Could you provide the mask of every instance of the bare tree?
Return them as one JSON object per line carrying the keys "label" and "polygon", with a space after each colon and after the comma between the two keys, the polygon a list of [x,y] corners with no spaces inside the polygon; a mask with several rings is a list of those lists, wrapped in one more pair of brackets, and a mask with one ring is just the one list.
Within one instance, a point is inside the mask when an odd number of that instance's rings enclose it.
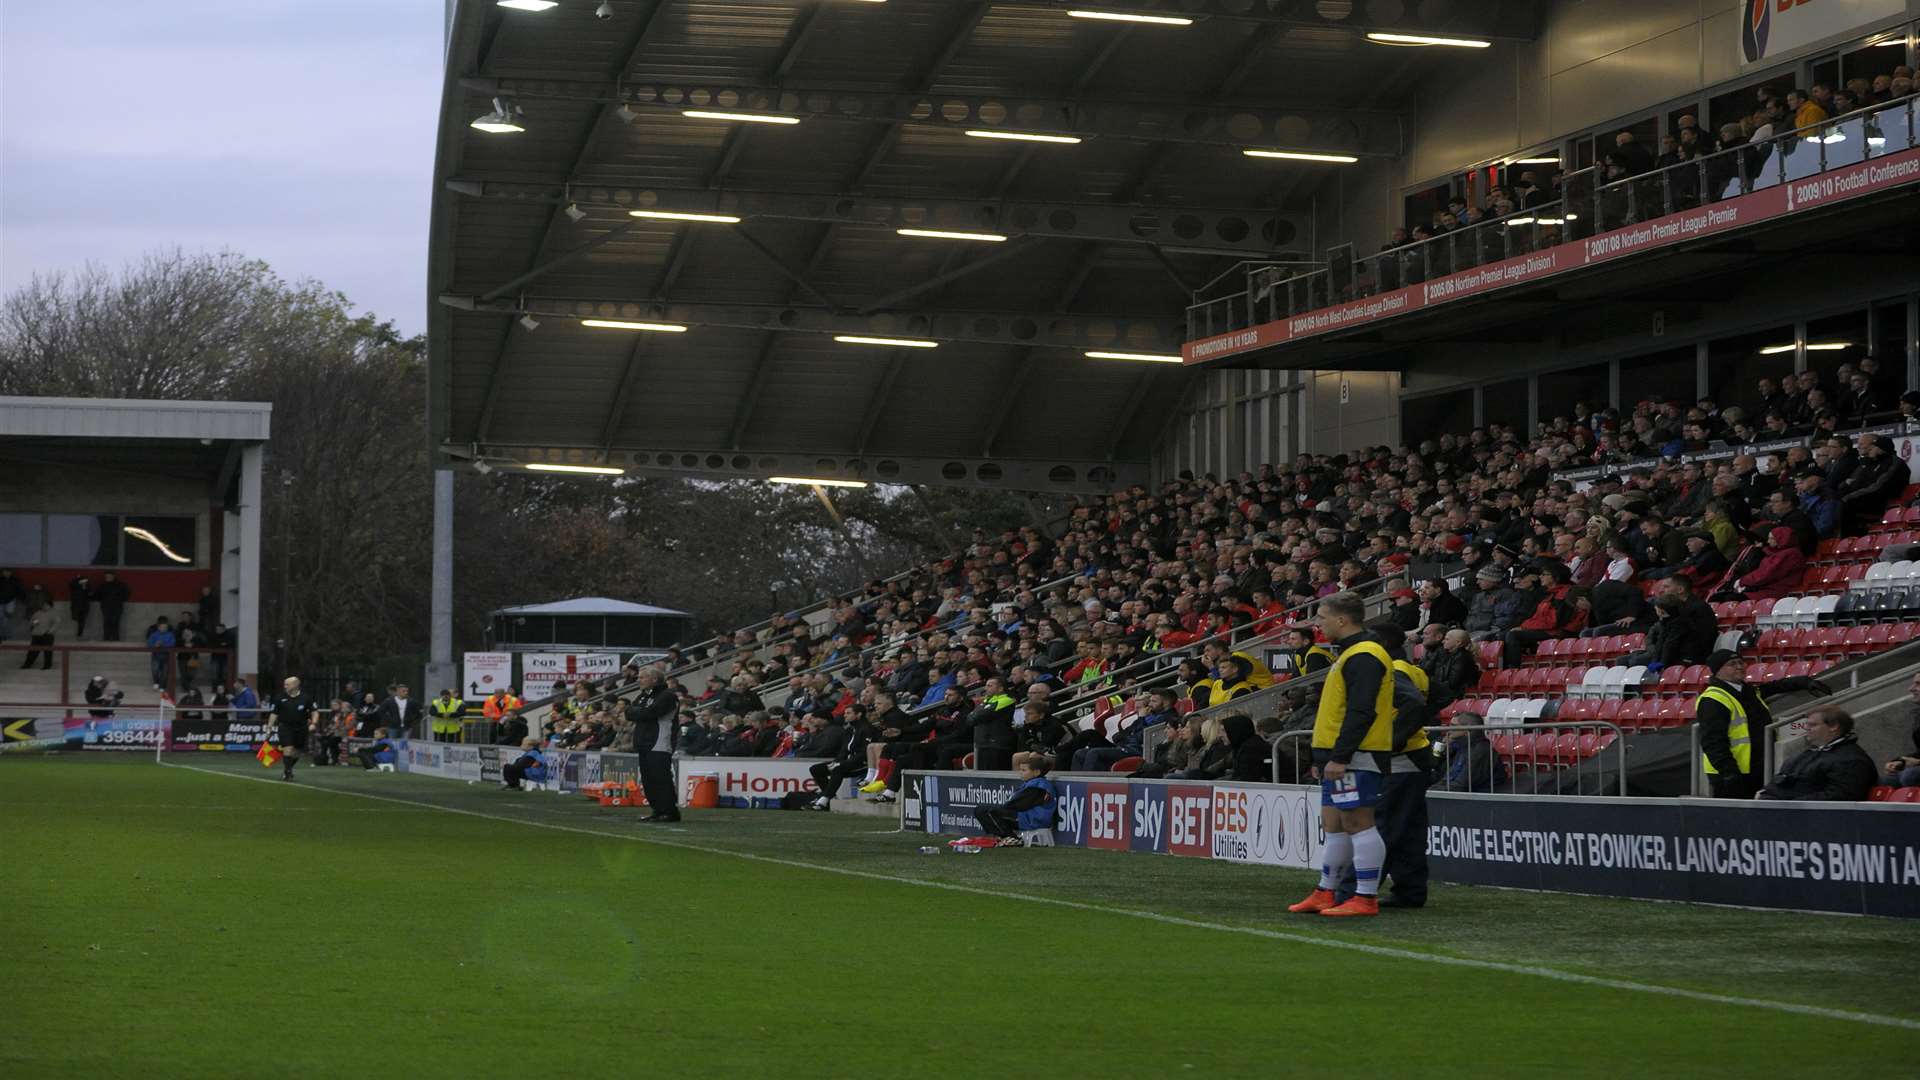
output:
{"label": "bare tree", "polygon": [[[339,664],[366,673],[404,670],[424,659],[429,610],[432,464],[426,434],[425,343],[352,311],[346,298],[311,282],[287,283],[263,264],[229,254],[188,256],[177,252],[155,254],[115,275],[94,266],[76,274],[39,277],[0,302],[0,394],[254,400],[274,405],[268,476],[263,523],[263,634],[288,641],[290,664],[303,671]],[[757,621],[779,604],[814,598],[949,552],[977,526],[1000,530],[1025,519],[1021,502],[1005,493],[878,488],[842,494],[835,500],[846,528],[837,527],[809,490],[756,483],[660,480],[574,481],[499,473],[459,477],[456,546],[456,648],[481,646],[490,610],[511,604],[595,594],[690,610],[711,630]]]}

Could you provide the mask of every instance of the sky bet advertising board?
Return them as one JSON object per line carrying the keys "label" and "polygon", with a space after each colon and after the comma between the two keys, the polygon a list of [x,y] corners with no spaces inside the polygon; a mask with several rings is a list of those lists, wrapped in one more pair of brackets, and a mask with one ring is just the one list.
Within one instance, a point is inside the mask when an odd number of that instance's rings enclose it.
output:
{"label": "sky bet advertising board", "polygon": [[[1063,779],[1055,781],[1059,794],[1054,835],[1059,845],[1176,855],[1305,868],[1318,866],[1322,845],[1317,812],[1318,788],[1119,779],[1094,781]],[[904,826],[911,831],[972,834],[980,831],[973,811],[1008,801],[1016,789],[1017,781],[978,773],[908,774],[903,787]]]}
{"label": "sky bet advertising board", "polygon": [[[1431,792],[1427,846],[1433,880],[1554,892],[1920,918],[1920,808],[1888,803],[1736,802],[1695,799],[1501,795]],[[1058,845],[1203,857],[1244,863],[1314,869],[1324,850],[1317,786],[1112,779],[1056,779],[1059,795],[1054,836]],[[903,781],[902,823],[905,830],[970,835],[980,832],[973,810],[1010,799],[1017,781],[988,773],[909,773]]]}

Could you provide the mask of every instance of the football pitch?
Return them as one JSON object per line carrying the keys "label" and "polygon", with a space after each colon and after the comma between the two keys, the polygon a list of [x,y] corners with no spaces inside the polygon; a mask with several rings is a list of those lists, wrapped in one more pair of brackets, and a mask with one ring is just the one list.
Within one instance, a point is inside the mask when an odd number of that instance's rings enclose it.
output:
{"label": "football pitch", "polygon": [[0,1077],[104,1077],[568,1075],[616,1070],[667,1076],[1437,1076],[1582,1075],[1851,1077],[1909,1074],[1920,1009],[1907,966],[1914,925],[1889,919],[1790,914],[1438,886],[1427,910],[1390,912],[1357,925],[1284,912],[1314,884],[1304,871],[1071,848],[918,855],[928,839],[861,816],[727,810],[688,812],[681,826],[662,829],[580,799],[396,774],[307,768],[289,785],[240,755],[164,766],[115,754],[1,758],[0,975],[7,989]]}

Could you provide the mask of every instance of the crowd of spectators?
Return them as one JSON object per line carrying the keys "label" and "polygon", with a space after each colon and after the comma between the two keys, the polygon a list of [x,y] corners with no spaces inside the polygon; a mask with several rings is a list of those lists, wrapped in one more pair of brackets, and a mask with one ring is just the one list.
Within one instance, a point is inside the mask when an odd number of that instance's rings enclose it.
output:
{"label": "crowd of spectators", "polygon": [[[1550,637],[1644,632],[1641,661],[1652,668],[1705,661],[1720,631],[1710,601],[1792,593],[1820,539],[1865,532],[1906,489],[1908,470],[1883,437],[1825,435],[1843,420],[1821,404],[1847,389],[1865,414],[1898,391],[1871,360],[1780,383],[1762,379],[1739,406],[1651,399],[1624,410],[1583,406],[1532,434],[1497,425],[1352,455],[1310,455],[1225,479],[1184,476],[1154,492],[1139,487],[1076,507],[1057,537],[1032,529],[976,537],[964,553],[836,603],[822,630],[792,614],[716,646],[718,670],[700,691],[683,696],[682,752],[731,756],[828,758],[882,799],[905,768],[971,764],[1003,769],[1016,751],[1047,752],[1062,769],[1102,769],[1141,754],[1140,730],[1162,720],[1181,723],[1140,769],[1147,775],[1265,778],[1275,736],[1311,724],[1312,691],[1290,693],[1270,716],[1181,716],[1320,669],[1332,659],[1307,622],[1311,602],[1340,590],[1373,589],[1386,600],[1382,620],[1407,636],[1407,654],[1427,672],[1435,711],[1467,693],[1481,675],[1475,642],[1498,641],[1504,663],[1516,663]],[[1746,440],[1754,414],[1782,421],[1815,443],[1757,455],[1729,452]],[[1553,475],[1597,465],[1616,467],[1580,485]],[[1200,642],[1175,660],[1140,662]],[[1910,416],[1919,394],[1896,399]]]}

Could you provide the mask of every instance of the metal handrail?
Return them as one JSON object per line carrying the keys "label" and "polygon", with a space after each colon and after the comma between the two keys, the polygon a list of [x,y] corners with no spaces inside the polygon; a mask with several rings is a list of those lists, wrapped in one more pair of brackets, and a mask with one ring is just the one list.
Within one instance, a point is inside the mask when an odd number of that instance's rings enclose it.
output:
{"label": "metal handrail", "polygon": [[[1514,725],[1432,724],[1424,728],[1436,746],[1447,747],[1447,733],[1466,731],[1478,731],[1503,734],[1533,732],[1613,734],[1613,740],[1607,747],[1617,753],[1618,795],[1624,797],[1627,793],[1626,732],[1617,725],[1604,721],[1549,721]],[[1273,742],[1275,751],[1272,763],[1274,782],[1281,783],[1279,745],[1284,742],[1312,737],[1309,729],[1281,733]],[[1597,780],[1605,780],[1599,764],[1601,754],[1588,759],[1575,759],[1572,764],[1578,789],[1584,791],[1584,761],[1594,761]],[[1542,761],[1537,743],[1529,746],[1527,761],[1531,770],[1538,772]],[[1550,767],[1557,767],[1555,760],[1550,756],[1545,763]],[[1302,760],[1297,753],[1292,756],[1297,767]],[[1297,768],[1294,783],[1302,783]]]}
{"label": "metal handrail", "polygon": [[[1217,713],[1259,711],[1271,698],[1282,697],[1291,692],[1306,690],[1323,685],[1329,669],[1322,669],[1305,675],[1296,675],[1283,682],[1276,682],[1251,694],[1219,703],[1213,703],[1177,717],[1181,725],[1196,717],[1204,719]],[[1142,731],[1142,756],[1150,761],[1174,724],[1170,721],[1152,725]]]}
{"label": "metal handrail", "polygon": [[[729,638],[743,630],[755,633],[770,626],[777,614],[744,627],[738,627],[724,635],[716,634],[705,640],[684,646],[668,646],[689,653],[697,649],[707,649],[724,638]],[[808,616],[840,601],[853,599],[860,590],[850,590],[841,594],[825,597],[795,609],[802,621]],[[880,580],[880,584],[888,585],[922,572],[927,568],[923,565],[902,571],[890,577]],[[668,672],[670,678],[685,672],[704,665],[712,659],[709,653],[709,659],[689,663]],[[863,583],[858,589],[865,589],[867,583]]]}
{"label": "metal handrail", "polygon": [[[1498,234],[1500,259],[1539,250],[1543,224],[1562,229],[1561,237],[1581,238],[1676,211],[1674,177],[1683,171],[1694,173],[1694,191],[1680,195],[1698,205],[1718,202],[1762,188],[1798,181],[1894,152],[1883,132],[1887,119],[1905,113],[1905,149],[1920,145],[1920,132],[1915,131],[1917,93],[1744,144],[1601,184],[1589,183],[1601,166],[1561,174],[1562,198],[1461,227],[1429,239],[1395,246],[1353,263],[1356,286],[1362,269],[1390,258],[1418,272],[1416,281],[1404,273],[1395,276],[1404,286],[1431,279],[1438,261],[1447,274],[1491,261],[1476,254],[1485,246],[1481,238]],[[1330,268],[1296,276],[1272,286],[1266,297],[1269,318],[1258,318],[1255,309],[1262,301],[1249,271],[1247,290],[1202,301],[1198,292],[1188,309],[1189,339],[1242,329],[1281,317],[1323,310],[1348,298],[1335,296]],[[1808,142],[1818,145],[1816,169],[1799,177],[1786,175],[1791,149]],[[1827,146],[1848,141],[1850,128],[1856,127],[1863,146],[1856,159],[1831,163]],[[1605,221],[1610,195],[1624,207],[1623,221]],[[1657,185],[1658,207],[1643,207],[1650,185]],[[1591,205],[1563,193],[1584,185]],[[1213,310],[1222,307],[1230,314],[1224,325],[1214,325]],[[1316,288],[1324,294],[1326,303],[1312,304]],[[1758,184],[1769,161],[1773,178]],[[1534,227],[1529,236],[1512,232],[1526,224]],[[1245,316],[1242,322],[1230,318],[1236,305]],[[1290,302],[1297,293],[1307,303],[1298,305]],[[1883,149],[1872,153],[1876,134]],[[1277,302],[1283,292],[1290,301],[1283,306]],[[1367,275],[1377,282],[1381,275],[1374,270]],[[1765,152],[1765,157],[1752,162],[1756,152]],[[1591,219],[1582,219],[1577,211],[1588,212]]]}
{"label": "metal handrail", "polygon": [[[1920,662],[1920,640],[1914,640],[1891,650],[1862,656],[1815,676],[1823,682],[1830,677],[1845,677],[1847,686],[1835,688],[1834,696],[1795,704],[1792,708],[1782,711],[1766,729],[1764,741],[1763,780],[1771,782],[1777,761],[1773,750],[1780,740],[1779,733],[1800,720],[1816,705],[1833,704],[1838,699],[1860,694],[1875,693],[1896,687],[1911,679],[1914,665]],[[1691,769],[1698,774],[1701,767],[1696,723]],[[1863,679],[1861,673],[1868,668],[1878,668],[1887,665],[1887,671]]]}
{"label": "metal handrail", "polygon": [[[793,676],[800,674],[822,673],[838,669],[852,660],[864,658],[881,649],[903,647],[940,630],[936,628],[917,633],[902,642],[891,643],[877,642],[832,665],[790,672],[786,679],[753,688],[762,697],[783,692],[790,692]],[[541,701],[523,705],[519,712],[532,726],[539,718],[533,715],[536,710],[544,708],[551,712],[552,707],[564,701],[572,700],[570,688]],[[634,680],[624,680],[589,695],[583,703],[590,705],[598,704],[629,691],[637,684]],[[1035,592],[1056,587],[1073,579],[1075,575],[1068,575],[1030,588]],[[689,708],[697,706],[697,699],[690,699],[682,703]],[[672,671],[663,675],[664,680],[671,681],[676,677]]]}
{"label": "metal handrail", "polygon": [[[877,641],[832,664],[789,671],[786,678],[754,688],[755,692],[763,696],[791,690],[792,679],[797,675],[823,673],[838,669],[853,661],[862,660],[883,651],[910,647],[946,630],[944,624],[916,631],[899,641]],[[1035,593],[1052,589],[1075,579],[1078,575],[1070,574],[1026,589]]]}
{"label": "metal handrail", "polygon": [[[1101,675],[1095,683],[1108,681],[1117,676],[1147,668],[1160,667],[1177,668],[1178,660],[1203,650],[1209,644],[1225,642],[1232,645],[1232,639],[1245,628],[1229,627],[1224,630],[1182,646],[1154,653],[1144,659]],[[1251,637],[1240,644],[1250,648],[1278,637],[1296,628],[1291,617],[1310,609],[1319,602],[1317,598],[1256,621],[1263,622],[1273,619],[1287,619],[1289,624],[1264,634]],[[1100,689],[1096,684],[1083,690],[1075,688],[1053,707],[1062,711],[1077,707],[1095,699],[1111,695],[1113,688]],[[1370,591],[1376,591],[1387,583],[1398,579],[1398,575],[1391,577],[1381,577],[1350,590],[1365,596]],[[1137,685],[1136,692],[1147,687]]]}
{"label": "metal handrail", "polygon": [[[868,583],[864,583],[858,588],[833,596],[826,597],[796,609],[802,621],[808,616],[842,600],[854,600]],[[743,630],[755,633],[769,626],[775,616],[770,617],[745,627],[738,627],[724,635],[717,634],[703,641],[685,646],[669,646],[688,652],[698,649],[708,648],[725,637],[729,637]],[[952,556],[945,557],[916,566],[879,580],[880,585],[888,585],[925,572],[931,567]],[[666,673],[669,679],[680,677],[687,672],[714,662],[715,658],[709,653],[707,659],[688,663]],[[1072,520],[1072,510],[1066,514],[1044,523],[1042,531],[1051,531],[1056,525]]]}

